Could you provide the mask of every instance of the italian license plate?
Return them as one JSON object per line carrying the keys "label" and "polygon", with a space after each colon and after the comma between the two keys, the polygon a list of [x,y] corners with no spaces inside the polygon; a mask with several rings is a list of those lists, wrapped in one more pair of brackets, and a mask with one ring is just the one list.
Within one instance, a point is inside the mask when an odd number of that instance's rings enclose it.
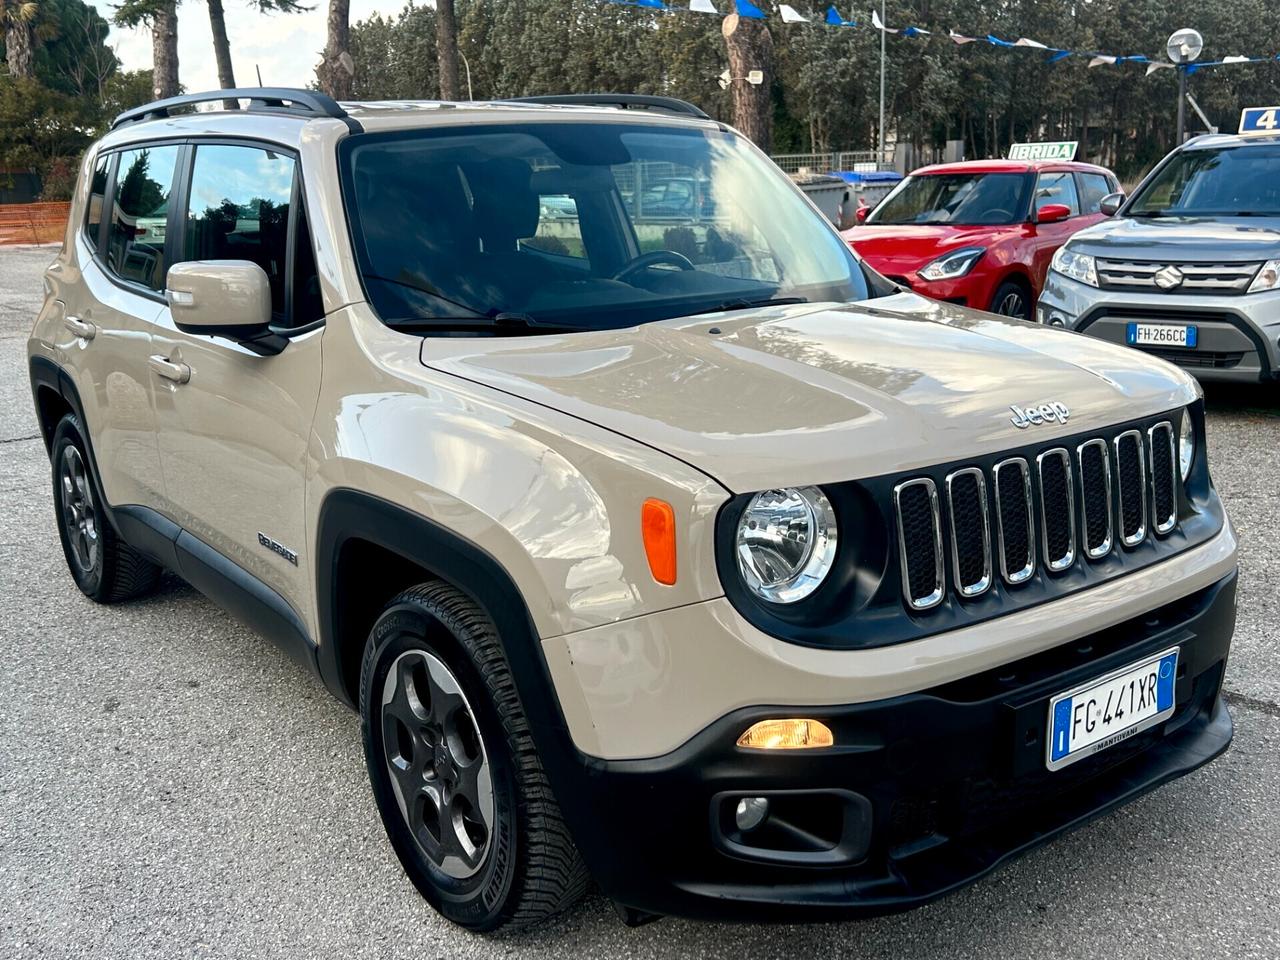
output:
{"label": "italian license plate", "polygon": [[1195,325],[1152,324],[1129,322],[1126,337],[1128,345],[1149,345],[1182,347],[1192,349],[1197,347],[1198,329]]}
{"label": "italian license plate", "polygon": [[1056,770],[1122,742],[1171,716],[1174,710],[1174,685],[1177,671],[1178,647],[1051,698],[1048,714],[1048,746],[1046,764],[1049,770]]}

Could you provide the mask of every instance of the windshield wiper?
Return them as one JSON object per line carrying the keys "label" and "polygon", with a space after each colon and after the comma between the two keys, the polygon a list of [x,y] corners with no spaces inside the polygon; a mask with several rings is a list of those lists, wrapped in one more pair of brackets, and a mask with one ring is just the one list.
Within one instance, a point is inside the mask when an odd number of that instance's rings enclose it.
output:
{"label": "windshield wiper", "polygon": [[713,306],[688,312],[685,316],[694,316],[703,314],[771,306],[807,303],[809,299],[802,297],[767,297],[763,298],[735,298],[723,301]]}
{"label": "windshield wiper", "polygon": [[1171,211],[1156,209],[1158,210],[1138,211],[1131,211],[1127,213],[1127,217],[1138,218],[1161,218],[1173,215]]}
{"label": "windshield wiper", "polygon": [[573,325],[550,323],[519,313],[499,313],[493,316],[473,315],[461,316],[413,317],[388,322],[388,326],[398,331],[417,333],[444,332],[486,332],[498,336],[582,332],[588,328]]}

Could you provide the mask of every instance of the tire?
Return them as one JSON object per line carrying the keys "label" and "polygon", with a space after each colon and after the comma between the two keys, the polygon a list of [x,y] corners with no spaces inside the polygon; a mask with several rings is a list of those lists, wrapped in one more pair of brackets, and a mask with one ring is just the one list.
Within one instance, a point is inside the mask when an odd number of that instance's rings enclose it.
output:
{"label": "tire", "polygon": [[68,413],[59,423],[55,431],[51,451],[54,506],[60,538],[68,568],[79,589],[97,603],[114,603],[138,597],[152,590],[159,578],[162,569],[121,540],[104,511],[100,484],[94,475],[81,428],[75,416]]}
{"label": "tire", "polygon": [[996,290],[989,309],[991,313],[1013,317],[1024,320],[1031,320],[1032,307],[1030,294],[1026,286],[1018,281],[1006,280]]}
{"label": "tire", "polygon": [[367,639],[361,669],[360,708],[363,740],[372,790],[389,839],[408,876],[426,900],[446,918],[466,928],[482,932],[530,926],[569,907],[585,893],[589,876],[571,839],[539,760],[495,625],[478,605],[453,587],[437,582],[411,587],[389,602]]}

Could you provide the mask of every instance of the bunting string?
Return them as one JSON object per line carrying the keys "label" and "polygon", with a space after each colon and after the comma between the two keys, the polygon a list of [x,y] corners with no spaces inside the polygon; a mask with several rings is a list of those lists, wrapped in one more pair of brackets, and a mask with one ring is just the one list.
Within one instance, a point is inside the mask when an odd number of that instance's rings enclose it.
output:
{"label": "bunting string", "polygon": [[[689,0],[684,4],[659,0],[603,0],[612,4],[672,13],[690,13],[725,16],[719,7],[724,7],[741,18],[764,20],[779,19],[785,24],[809,24],[837,28],[857,28],[859,23],[842,15],[835,4],[828,6],[824,15],[818,20],[785,3],[776,5],[776,17],[749,0]],[[1056,65],[1073,57],[1085,62],[1088,68],[1134,64],[1145,65],[1145,76],[1178,66],[1171,62],[1142,55],[1118,55],[1095,51],[1074,50],[1054,46],[1026,37],[1009,40],[990,33],[969,35],[951,29],[944,36],[958,46],[977,43],[1008,49],[1030,49],[1046,55],[1043,62]],[[1183,67],[1187,74],[1227,65],[1280,61],[1280,53],[1273,55],[1254,57],[1239,55],[1226,56],[1219,60],[1189,63]],[[933,31],[917,26],[892,27],[884,23],[873,8],[869,27],[884,33],[911,39],[927,39],[934,36]]]}

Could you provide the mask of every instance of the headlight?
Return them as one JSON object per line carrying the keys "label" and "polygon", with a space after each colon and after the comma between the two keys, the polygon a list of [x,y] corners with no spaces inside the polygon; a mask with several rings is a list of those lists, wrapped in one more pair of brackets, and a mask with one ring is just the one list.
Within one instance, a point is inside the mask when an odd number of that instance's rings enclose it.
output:
{"label": "headlight", "polygon": [[827,497],[816,486],[770,490],[756,494],[748,504],[738,523],[735,547],[738,569],[748,589],[757,597],[768,602],[786,604],[804,599],[819,587],[832,568],[837,547],[837,527],[835,513]]}
{"label": "headlight", "polygon": [[1248,289],[1249,293],[1269,291],[1280,288],[1280,260],[1273,259],[1264,263]]}
{"label": "headlight", "polygon": [[1050,266],[1052,270],[1062,275],[1094,287],[1098,286],[1095,261],[1094,256],[1073,252],[1065,246],[1058,248],[1053,257]]}
{"label": "headlight", "polygon": [[970,247],[953,251],[934,260],[919,271],[919,277],[929,281],[936,281],[954,279],[961,277],[968,273],[985,252],[985,247]]}
{"label": "headlight", "polygon": [[1195,437],[1191,414],[1189,410],[1184,410],[1181,422],[1179,441],[1179,462],[1181,477],[1184,483],[1187,481],[1193,465],[1195,452]]}

